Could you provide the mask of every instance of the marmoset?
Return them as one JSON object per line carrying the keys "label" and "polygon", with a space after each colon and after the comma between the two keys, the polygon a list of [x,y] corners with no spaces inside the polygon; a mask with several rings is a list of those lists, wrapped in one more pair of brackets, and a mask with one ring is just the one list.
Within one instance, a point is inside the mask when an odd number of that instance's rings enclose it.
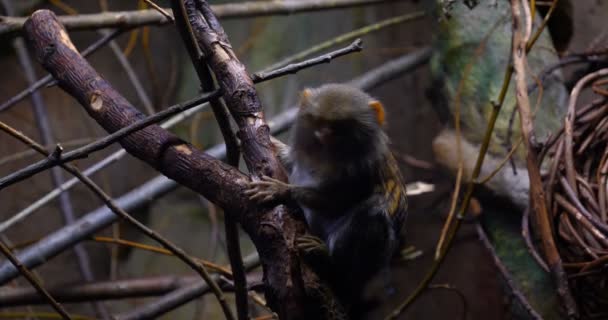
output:
{"label": "marmoset", "polygon": [[304,255],[312,256],[327,268],[319,274],[325,273],[340,297],[355,300],[371,277],[386,266],[396,248],[406,216],[406,190],[399,170],[389,147],[389,140],[384,132],[385,112],[382,104],[361,90],[346,85],[330,84],[318,88],[302,90],[298,114],[292,132],[290,147],[272,137],[272,141],[281,162],[290,173],[288,184],[268,177],[252,182],[247,192],[251,199],[261,202],[294,200],[302,209],[311,234],[297,239],[297,246]]}

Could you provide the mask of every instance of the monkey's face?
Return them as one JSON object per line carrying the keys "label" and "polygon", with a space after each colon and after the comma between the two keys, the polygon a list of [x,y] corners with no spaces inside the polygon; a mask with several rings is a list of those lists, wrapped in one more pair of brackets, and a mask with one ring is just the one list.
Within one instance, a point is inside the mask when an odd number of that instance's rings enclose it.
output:
{"label": "monkey's face", "polygon": [[295,128],[294,147],[305,154],[312,157],[319,156],[328,160],[341,160],[367,156],[367,152],[372,152],[383,134],[382,130],[383,112],[381,104],[360,90],[348,86],[332,84],[315,89],[305,89],[301,95],[299,113]]}

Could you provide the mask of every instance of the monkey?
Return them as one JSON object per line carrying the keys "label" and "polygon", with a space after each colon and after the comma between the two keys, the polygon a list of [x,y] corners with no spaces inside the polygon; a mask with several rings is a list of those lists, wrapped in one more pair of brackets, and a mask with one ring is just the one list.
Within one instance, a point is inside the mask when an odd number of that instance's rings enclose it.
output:
{"label": "monkey", "polygon": [[383,104],[366,93],[356,88],[340,84],[327,84],[315,89],[304,89],[300,95],[298,113],[292,130],[290,147],[276,139],[270,138],[279,159],[289,173],[289,184],[263,175],[259,181],[252,181],[245,193],[252,199],[261,203],[276,201],[295,201],[302,210],[310,232],[296,240],[296,247],[317,266],[316,271],[330,279],[338,297],[353,301],[361,294],[366,284],[374,275],[387,266],[397,246],[407,214],[407,202],[405,188],[398,166],[390,150],[389,140],[384,132],[385,112]]}

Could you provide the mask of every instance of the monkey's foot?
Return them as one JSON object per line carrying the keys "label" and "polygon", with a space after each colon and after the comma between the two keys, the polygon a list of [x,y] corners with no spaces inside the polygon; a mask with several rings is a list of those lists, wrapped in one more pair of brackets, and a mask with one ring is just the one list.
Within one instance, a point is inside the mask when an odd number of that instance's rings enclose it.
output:
{"label": "monkey's foot", "polygon": [[296,241],[296,246],[300,252],[306,255],[324,255],[328,256],[329,254],[328,248],[323,240],[315,236],[309,235],[304,235],[297,238]]}
{"label": "monkey's foot", "polygon": [[262,176],[260,181],[253,181],[248,184],[248,189],[244,193],[248,196],[250,200],[260,203],[268,202],[278,200],[286,199],[289,195],[290,185],[279,180],[277,180],[267,176]]}
{"label": "monkey's foot", "polygon": [[324,318],[330,320],[348,320],[349,318],[344,306],[338,301],[336,296],[329,290],[329,288],[324,286],[320,291],[321,306],[324,314]]}

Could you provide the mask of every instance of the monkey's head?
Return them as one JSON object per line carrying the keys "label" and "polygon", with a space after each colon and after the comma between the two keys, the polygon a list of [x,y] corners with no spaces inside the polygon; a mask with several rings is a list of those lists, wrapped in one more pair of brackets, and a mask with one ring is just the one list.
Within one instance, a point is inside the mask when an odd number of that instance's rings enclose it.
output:
{"label": "monkey's head", "polygon": [[294,149],[300,156],[316,158],[312,160],[331,161],[329,162],[339,161],[344,164],[361,161],[367,162],[382,156],[387,149],[387,139],[383,129],[385,118],[384,109],[381,103],[361,90],[346,85],[336,84],[328,84],[315,89],[306,89],[302,91],[299,103],[299,111],[294,130],[293,143]]}

